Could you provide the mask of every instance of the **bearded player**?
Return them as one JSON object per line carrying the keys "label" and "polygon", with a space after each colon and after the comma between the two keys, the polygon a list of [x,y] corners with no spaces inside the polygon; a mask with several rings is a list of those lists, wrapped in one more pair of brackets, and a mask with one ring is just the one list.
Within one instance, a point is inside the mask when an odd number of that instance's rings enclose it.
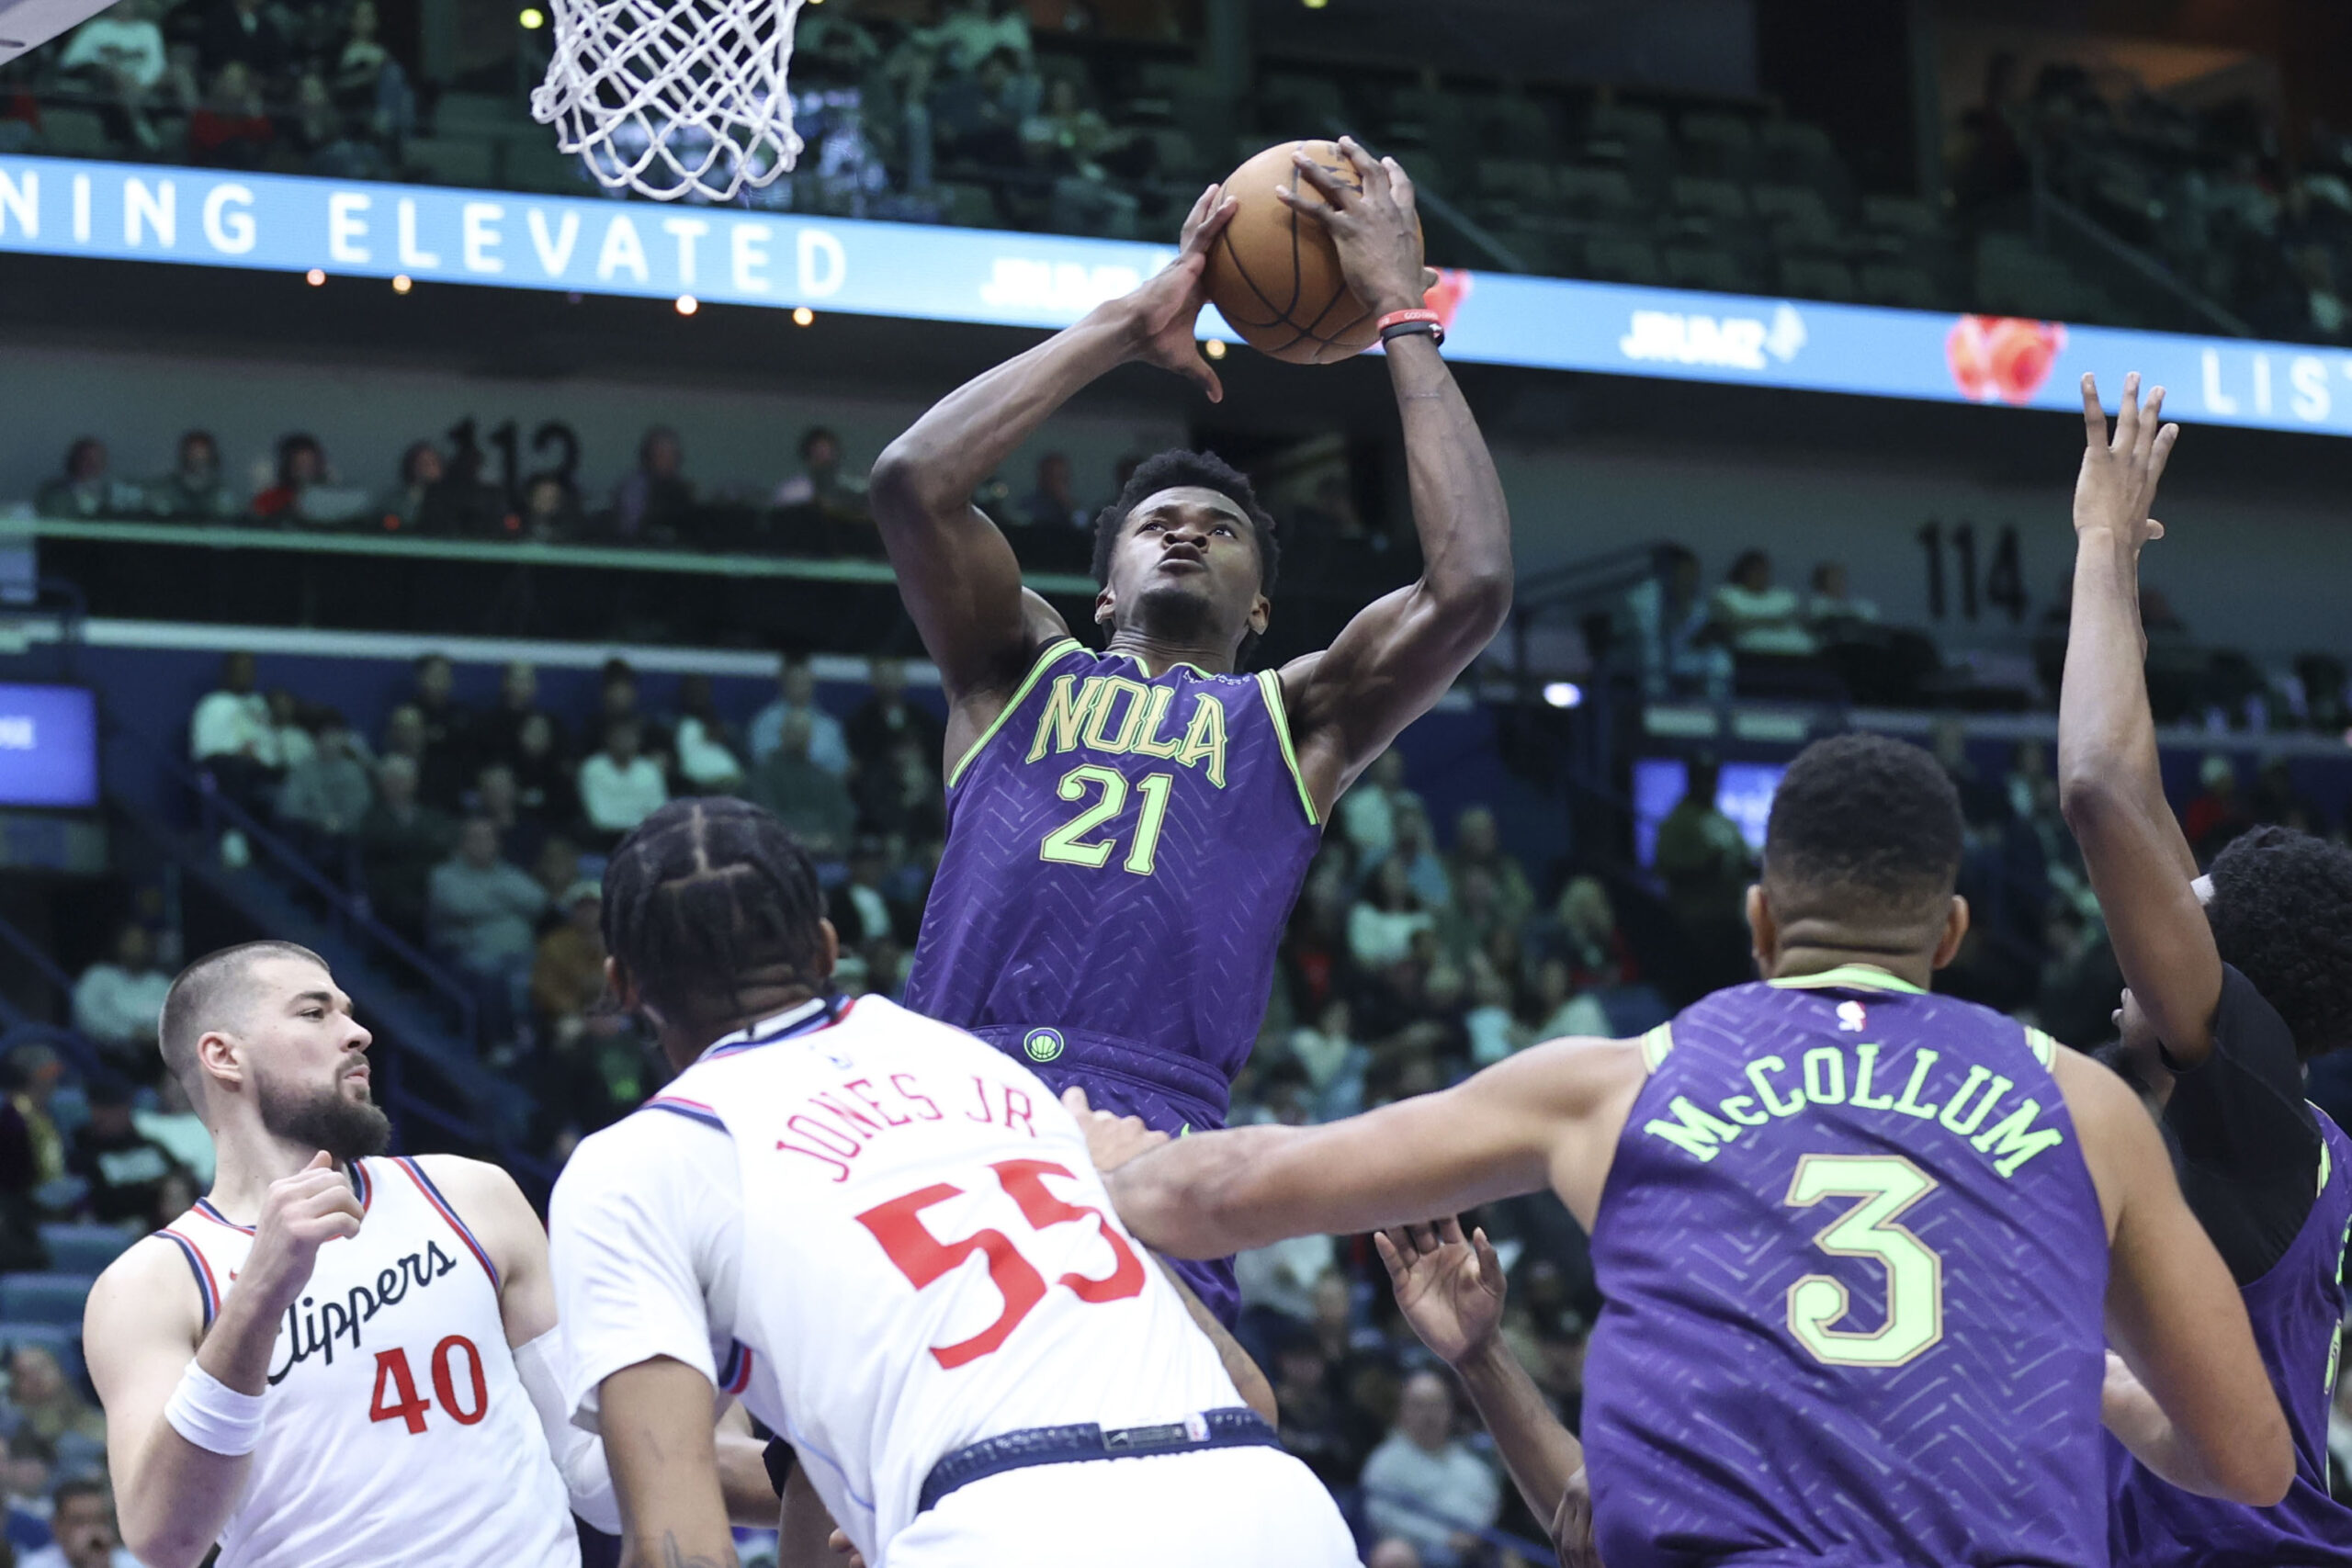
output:
{"label": "bearded player", "polygon": [[[2141,407],[2137,377],[2128,378],[2112,437],[2091,378],[2082,385],[2087,439],[2074,506],[2078,551],[2058,735],[2063,805],[2105,915],[2125,985],[2119,1065],[2156,1109],[2190,1206],[2231,1269],[2295,1439],[2296,1478],[2285,1500],[2257,1508],[2194,1495],[2110,1445],[2110,1547],[2117,1568],[2352,1568],[2352,1509],[2329,1497],[2327,1435],[2347,1303],[2344,1269],[2352,1233],[2352,1140],[2304,1096],[2304,1060],[2352,1040],[2352,851],[2286,829],[2260,828],[2227,846],[2203,878],[2163,791],[2137,598],[2139,554],[2165,532],[2147,513],[2178,430],[2161,422],[2162,388]],[[2168,1425],[2147,1393],[2119,1365],[2109,1369],[2109,1424],[2143,1447]]]}
{"label": "bearded player", "polygon": [[[214,1138],[219,1168],[210,1196],[120,1257],[94,1284],[83,1339],[107,1426],[108,1458],[128,1547],[148,1568],[191,1568],[219,1543],[220,1568],[361,1568],[428,1562],[439,1568],[571,1568],[581,1561],[571,1513],[612,1532],[620,1519],[600,1448],[564,1419],[560,1345],[545,1233],[514,1181],[495,1167],[449,1156],[383,1158],[390,1125],[370,1097],[367,1032],[318,955],[291,943],[263,941],[199,958],[175,980],[161,1015],[162,1054]],[[721,1437],[730,1508],[749,1523],[775,1523],[777,1499],[748,1434]]]}
{"label": "bearded player", "polygon": [[[1141,288],[955,392],[893,443],[874,470],[871,500],[907,605],[943,677],[952,711],[947,731],[948,837],[913,961],[907,1004],[1023,1058],[1057,1090],[1082,1085],[1093,1104],[1170,1134],[1218,1127],[1264,1013],[1279,939],[1333,803],[1408,724],[1429,710],[1498,630],[1510,604],[1511,567],[1506,503],[1489,455],[1428,321],[1404,320],[1385,328],[1388,373],[1399,402],[1423,575],[1359,613],[1328,649],[1252,675],[1239,671],[1269,621],[1279,550],[1272,522],[1242,476],[1211,454],[1171,450],[1148,460],[1097,523],[1095,618],[1108,647],[1091,652],[1042,599],[1023,590],[1012,549],[968,498],[1065,403],[1107,372],[1136,360],[1179,371],[1220,399],[1221,386],[1194,346],[1204,258],[1236,205],[1212,186],[1192,210],[1176,261]],[[1283,197],[1331,232],[1350,288],[1383,318],[1420,307],[1424,275],[1410,180],[1343,141],[1361,188],[1300,160],[1328,209]],[[1237,1305],[1229,1263],[1185,1266],[1187,1281],[1221,1317]]]}

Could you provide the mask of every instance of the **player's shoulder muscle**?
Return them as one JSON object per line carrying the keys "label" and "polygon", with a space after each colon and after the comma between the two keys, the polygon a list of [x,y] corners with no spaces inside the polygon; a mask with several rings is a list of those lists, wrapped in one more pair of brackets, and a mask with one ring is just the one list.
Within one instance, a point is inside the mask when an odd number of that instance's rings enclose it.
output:
{"label": "player's shoulder muscle", "polygon": [[103,1395],[108,1364],[169,1351],[192,1355],[204,1332],[202,1297],[182,1246],[156,1233],[137,1241],[106,1268],[93,1283],[85,1305],[84,1351]]}
{"label": "player's shoulder muscle", "polygon": [[2175,1180],[2154,1120],[2135,1091],[2114,1071],[2093,1057],[2067,1048],[2054,1052],[2051,1072],[2064,1100],[2096,1190],[2110,1241],[2133,1189],[2148,1180]]}

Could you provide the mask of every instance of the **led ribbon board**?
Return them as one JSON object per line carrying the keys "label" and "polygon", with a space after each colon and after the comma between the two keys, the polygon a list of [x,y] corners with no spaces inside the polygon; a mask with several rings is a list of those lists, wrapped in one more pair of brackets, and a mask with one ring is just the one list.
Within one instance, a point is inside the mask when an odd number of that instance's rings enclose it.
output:
{"label": "led ribbon board", "polygon": [[[232,267],[636,296],[1051,329],[1133,288],[1173,254],[1169,247],[1135,243],[617,201],[40,158],[0,158],[0,250]],[[2188,421],[2352,435],[2352,353],[2310,346],[1468,272],[1449,272],[1430,298],[1447,320],[1446,354],[1459,361],[1930,400],[2073,410],[2078,374],[2093,370],[2111,397],[2130,368],[2168,388],[2167,412]],[[1211,310],[1204,333],[1238,342]]]}

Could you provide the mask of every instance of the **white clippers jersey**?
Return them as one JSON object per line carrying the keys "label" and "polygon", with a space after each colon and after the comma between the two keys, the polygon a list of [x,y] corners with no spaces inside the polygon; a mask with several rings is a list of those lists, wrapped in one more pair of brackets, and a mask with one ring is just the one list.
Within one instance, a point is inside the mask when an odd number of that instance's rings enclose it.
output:
{"label": "white clippers jersey", "polygon": [[737,1346],[717,1380],[790,1443],[835,1517],[871,1562],[915,1517],[921,1484],[939,1459],[982,1438],[1023,1428],[1090,1422],[1112,1428],[1182,1421],[1192,1413],[1241,1404],[1215,1348],[1144,1249],[1117,1224],[1077,1122],[1026,1067],[962,1032],[872,997],[797,1010],[715,1046],[629,1120],[682,1118],[695,1126],[617,1127],[584,1142],[557,1189],[554,1246],[580,1407],[593,1407],[597,1381],[663,1349],[629,1326],[657,1269],[612,1241],[634,1213],[682,1213],[724,1201],[681,1161],[647,1160],[644,1133],[729,1139],[741,1178],[738,1256],[686,1282],[694,1331],[727,1323]]}
{"label": "white clippers jersey", "polygon": [[[366,1212],[357,1235],[322,1247],[309,1284],[280,1326],[273,1353],[264,1426],[244,1491],[220,1539],[220,1568],[377,1568],[392,1563],[431,1563],[442,1568],[576,1568],[580,1559],[567,1495],[507,1343],[493,1267],[459,1216],[413,1160],[376,1157],[356,1162],[353,1182]],[[195,1274],[209,1330],[252,1246],[253,1235],[202,1201],[159,1234],[179,1246]]]}

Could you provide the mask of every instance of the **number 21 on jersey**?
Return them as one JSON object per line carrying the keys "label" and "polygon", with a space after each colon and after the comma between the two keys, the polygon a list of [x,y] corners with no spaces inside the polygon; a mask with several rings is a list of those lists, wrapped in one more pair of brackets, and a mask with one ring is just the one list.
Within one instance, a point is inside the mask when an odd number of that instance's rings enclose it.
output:
{"label": "number 21 on jersey", "polygon": [[[947,1275],[976,1252],[987,1257],[989,1276],[1003,1300],[998,1318],[977,1334],[950,1345],[930,1348],[942,1369],[953,1370],[996,1351],[1048,1292],[1046,1279],[1002,1232],[988,1227],[960,1238],[943,1239],[929,1230],[920,1217],[922,1211],[963,1194],[966,1189],[942,1181],[913,1191],[857,1214],[896,1268],[920,1291]],[[1067,1167],[1034,1158],[995,1161],[988,1168],[1033,1230],[1092,1219],[1114,1258],[1113,1271],[1098,1278],[1067,1271],[1055,1282],[1088,1303],[1097,1303],[1136,1296],[1146,1285],[1144,1265],[1116,1229],[1097,1208],[1066,1202],[1044,1186],[1045,1176],[1072,1177]]]}

